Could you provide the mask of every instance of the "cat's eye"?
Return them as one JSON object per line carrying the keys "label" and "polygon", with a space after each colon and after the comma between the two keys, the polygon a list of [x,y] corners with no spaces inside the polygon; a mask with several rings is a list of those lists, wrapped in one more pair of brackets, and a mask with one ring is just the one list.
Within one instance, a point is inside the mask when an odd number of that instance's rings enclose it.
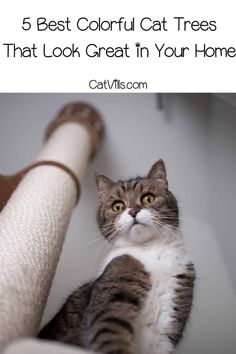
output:
{"label": "cat's eye", "polygon": [[149,193],[147,195],[146,193],[143,197],[142,195],[141,202],[143,205],[148,205],[154,202],[155,198],[155,196],[153,194]]}
{"label": "cat's eye", "polygon": [[120,201],[115,201],[112,206],[112,210],[117,213],[121,213],[125,208],[125,206],[124,202]]}

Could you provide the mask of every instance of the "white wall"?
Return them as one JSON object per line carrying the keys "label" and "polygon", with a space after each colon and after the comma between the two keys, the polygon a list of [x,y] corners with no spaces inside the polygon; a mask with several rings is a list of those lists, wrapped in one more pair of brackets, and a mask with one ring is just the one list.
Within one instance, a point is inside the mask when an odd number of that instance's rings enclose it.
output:
{"label": "white wall", "polygon": [[[231,277],[236,294],[236,230],[235,226],[236,204],[236,107],[218,99],[214,98],[212,105],[211,134],[209,153],[209,163],[210,171],[211,191],[210,214],[210,220],[214,229],[217,241],[221,250],[223,258]],[[232,94],[229,96],[232,98]]]}
{"label": "white wall", "polygon": [[[161,156],[166,161],[170,186],[179,199],[188,249],[196,265],[198,277],[194,307],[185,339],[178,353],[187,354],[201,353],[206,354],[235,354],[236,302],[234,287],[236,283],[235,271],[234,209],[235,194],[234,181],[236,167],[234,154],[236,125],[235,110],[217,98],[212,99],[207,95],[180,95],[172,94],[167,96],[164,111],[158,111],[156,96],[152,94],[109,95],[65,94],[13,95],[1,94],[0,99],[0,167],[6,172],[13,171],[32,161],[39,151],[41,136],[44,128],[55,113],[63,104],[75,100],[83,100],[94,104],[100,111],[104,118],[106,129],[105,141],[97,158],[90,166],[86,180],[83,184],[81,201],[74,214],[63,250],[44,317],[44,322],[54,313],[66,296],[82,282],[95,275],[106,249],[100,241],[90,242],[99,237],[95,219],[97,198],[93,178],[93,172],[101,172],[115,179],[124,178],[146,173],[152,163]],[[219,203],[219,186],[223,186],[221,181],[225,181]]]}

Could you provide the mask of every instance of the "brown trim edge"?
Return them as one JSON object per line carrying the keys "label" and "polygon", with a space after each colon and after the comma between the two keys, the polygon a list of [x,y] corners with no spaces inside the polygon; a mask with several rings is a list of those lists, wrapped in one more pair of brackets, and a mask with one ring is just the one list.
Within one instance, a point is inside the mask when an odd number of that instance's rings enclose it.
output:
{"label": "brown trim edge", "polygon": [[7,176],[0,175],[0,213],[4,207],[17,187],[18,185],[27,173],[31,170],[37,167],[42,166],[53,166],[61,169],[70,175],[76,186],[77,194],[76,200],[76,204],[77,204],[80,196],[80,183],[78,178],[75,174],[70,168],[63,164],[59,162],[55,161],[46,160],[44,161],[39,161],[32,164],[22,170],[16,174],[15,175]]}

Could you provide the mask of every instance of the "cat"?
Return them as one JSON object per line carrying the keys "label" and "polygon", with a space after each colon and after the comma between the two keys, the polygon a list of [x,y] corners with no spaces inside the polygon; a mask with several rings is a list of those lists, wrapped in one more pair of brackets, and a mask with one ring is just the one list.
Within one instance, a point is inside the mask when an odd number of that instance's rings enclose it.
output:
{"label": "cat", "polygon": [[112,248],[103,263],[101,274],[97,279],[82,286],[72,294],[52,321],[40,332],[39,337],[56,340],[77,345],[98,352],[106,354],[172,354],[181,339],[192,306],[195,275],[194,265],[190,260],[185,250],[183,237],[180,231],[178,205],[176,199],[168,188],[166,169],[163,160],[158,160],[151,168],[147,176],[134,178],[126,181],[114,182],[103,175],[96,175],[96,183],[100,201],[100,205],[97,214],[97,221],[99,229],[108,242],[112,244]]}

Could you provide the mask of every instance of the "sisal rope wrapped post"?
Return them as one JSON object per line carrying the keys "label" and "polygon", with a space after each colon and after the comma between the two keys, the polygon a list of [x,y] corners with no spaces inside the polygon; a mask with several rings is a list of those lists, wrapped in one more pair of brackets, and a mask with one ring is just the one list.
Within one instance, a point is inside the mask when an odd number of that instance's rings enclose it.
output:
{"label": "sisal rope wrapped post", "polygon": [[7,193],[9,200],[4,202],[2,196],[0,201],[4,206],[0,214],[0,352],[7,344],[20,337],[36,335],[39,326],[43,310],[48,296],[68,225],[73,209],[79,196],[80,183],[85,173],[88,162],[96,153],[101,141],[102,131],[102,124],[100,118],[94,109],[87,105],[75,103],[65,107],[47,129],[45,146],[39,155],[35,163],[14,176],[8,177],[0,176],[0,191]]}

